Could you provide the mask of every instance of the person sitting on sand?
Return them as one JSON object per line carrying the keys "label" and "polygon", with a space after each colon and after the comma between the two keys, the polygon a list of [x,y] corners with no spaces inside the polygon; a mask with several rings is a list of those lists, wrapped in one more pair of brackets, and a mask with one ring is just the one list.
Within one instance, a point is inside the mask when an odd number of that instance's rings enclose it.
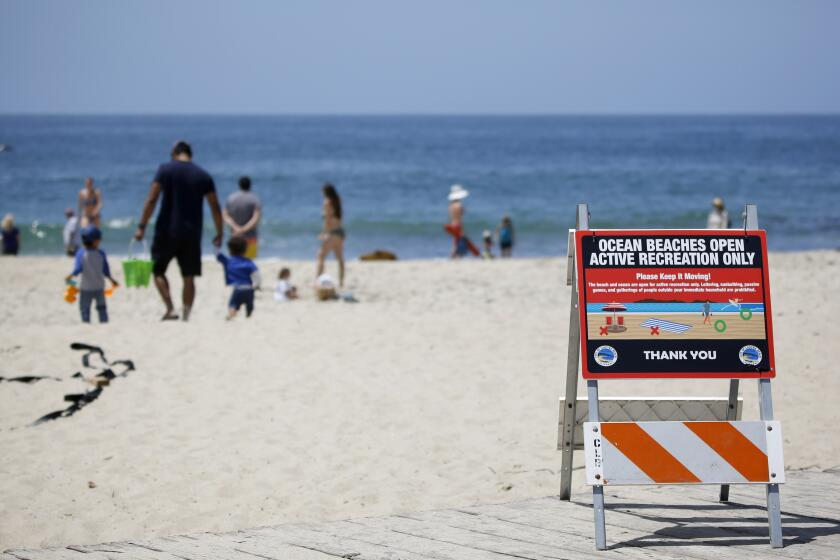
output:
{"label": "person sitting on sand", "polygon": [[243,236],[234,236],[228,242],[230,257],[226,256],[220,252],[217,252],[217,260],[224,266],[226,284],[232,286],[232,292],[229,300],[227,320],[233,319],[243,304],[246,310],[246,317],[250,317],[254,308],[254,290],[259,287],[259,278],[258,269],[252,260],[246,257],[247,241]]}
{"label": "person sitting on sand", "polygon": [[2,221],[2,228],[0,231],[0,235],[2,235],[2,255],[17,255],[20,247],[20,233],[14,222],[14,216],[10,213],[5,215]]}
{"label": "person sitting on sand", "polygon": [[81,244],[80,234],[81,230],[79,220],[75,215],[73,208],[67,208],[65,211],[66,222],[63,231],[63,238],[65,251],[68,256],[74,257]]}
{"label": "person sitting on sand", "polygon": [[491,232],[488,230],[484,230],[483,235],[483,245],[482,258],[487,259],[493,259],[494,257],[492,252],[493,246],[493,240]]}
{"label": "person sitting on sand", "polygon": [[345,267],[343,251],[346,234],[342,224],[342,203],[335,187],[327,182],[322,188],[324,198],[322,214],[323,222],[323,228],[319,238],[322,243],[317,255],[317,271],[316,276],[320,277],[324,272],[326,258],[330,252],[334,253],[338,263],[339,279],[339,288],[344,286]]}
{"label": "person sitting on sand", "polygon": [[105,252],[99,248],[102,236],[100,230],[95,226],[87,226],[80,231],[83,247],[76,252],[73,271],[64,279],[70,284],[76,276],[81,275],[79,290],[80,313],[82,322],[90,323],[90,304],[95,301],[99,320],[100,323],[108,323],[108,316],[105,295],[105,279],[107,278],[113,287],[119,286],[118,282],[112,277]]}
{"label": "person sitting on sand", "polygon": [[274,299],[277,301],[287,301],[297,299],[298,295],[296,287],[290,283],[291,270],[285,267],[279,271],[278,277],[278,281],[275,288]]}
{"label": "person sitting on sand", "polygon": [[79,192],[78,199],[78,204],[81,226],[84,227],[91,224],[100,227],[101,223],[101,213],[103,205],[102,193],[100,188],[94,188],[94,179],[88,176],[85,180],[85,187]]}
{"label": "person sitting on sand", "polygon": [[328,274],[322,274],[317,279],[315,285],[316,298],[321,301],[326,301],[338,299],[338,295],[334,281]]}
{"label": "person sitting on sand", "polygon": [[497,229],[497,234],[502,258],[507,258],[512,256],[512,250],[514,243],[514,231],[511,218],[507,215],[504,215],[501,223]]}
{"label": "person sitting on sand", "polygon": [[709,214],[707,220],[707,229],[727,229],[731,227],[731,222],[723,201],[720,197],[715,197],[712,202],[712,209]]}

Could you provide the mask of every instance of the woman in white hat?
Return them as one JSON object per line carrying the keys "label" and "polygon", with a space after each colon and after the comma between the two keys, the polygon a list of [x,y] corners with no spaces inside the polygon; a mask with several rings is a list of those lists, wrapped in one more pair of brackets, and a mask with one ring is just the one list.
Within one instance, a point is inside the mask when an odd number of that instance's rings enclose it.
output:
{"label": "woman in white hat", "polygon": [[465,209],[462,201],[469,196],[469,192],[460,185],[456,184],[451,186],[448,197],[449,203],[449,222],[444,228],[449,234],[453,236],[453,249],[451,254],[451,258],[458,258],[466,255],[468,250],[475,256],[481,255],[479,251],[466,236],[463,229],[463,218]]}

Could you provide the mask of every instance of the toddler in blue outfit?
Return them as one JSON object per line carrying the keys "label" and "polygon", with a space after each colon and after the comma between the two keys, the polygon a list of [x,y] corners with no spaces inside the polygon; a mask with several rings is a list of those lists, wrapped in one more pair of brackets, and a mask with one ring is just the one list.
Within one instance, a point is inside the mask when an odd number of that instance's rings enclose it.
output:
{"label": "toddler in blue outfit", "polygon": [[250,317],[254,308],[254,291],[259,285],[259,271],[253,261],[244,256],[247,249],[247,242],[245,238],[240,236],[234,236],[228,242],[230,258],[221,253],[217,253],[217,259],[224,267],[226,284],[233,287],[228,306],[228,320],[235,317],[240,307],[244,304],[246,311],[246,317]]}
{"label": "toddler in blue outfit", "polygon": [[108,317],[105,296],[105,279],[109,280],[114,288],[118,285],[117,281],[112,277],[105,252],[99,249],[101,238],[101,231],[95,226],[87,226],[80,231],[83,247],[76,252],[73,271],[66,278],[66,282],[71,283],[76,275],[81,275],[79,290],[80,311],[82,322],[90,323],[90,304],[95,301],[100,323],[108,323]]}

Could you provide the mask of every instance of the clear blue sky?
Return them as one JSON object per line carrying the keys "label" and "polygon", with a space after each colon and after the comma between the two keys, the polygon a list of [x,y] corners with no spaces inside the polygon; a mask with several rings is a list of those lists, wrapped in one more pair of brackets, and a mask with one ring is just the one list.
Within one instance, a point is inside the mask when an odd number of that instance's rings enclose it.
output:
{"label": "clear blue sky", "polygon": [[0,0],[0,113],[745,113],[840,113],[840,2],[809,0],[600,1],[384,0],[215,1]]}

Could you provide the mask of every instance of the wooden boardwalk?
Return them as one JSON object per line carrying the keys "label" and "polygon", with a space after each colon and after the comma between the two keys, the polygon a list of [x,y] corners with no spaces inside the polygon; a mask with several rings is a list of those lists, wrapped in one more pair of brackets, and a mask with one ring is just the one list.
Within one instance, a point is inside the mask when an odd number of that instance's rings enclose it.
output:
{"label": "wooden boardwalk", "polygon": [[840,559],[840,470],[821,472],[791,472],[781,492],[785,548],[769,548],[763,487],[732,486],[731,504],[718,504],[716,487],[624,487],[606,488],[608,551],[594,551],[591,496],[588,488],[577,483],[571,504],[551,497],[508,503],[324,523],[290,524],[220,534],[208,533],[95,545],[33,550],[8,550],[0,553],[0,560],[100,560],[111,559],[166,560],[215,560],[228,558],[238,560],[333,560],[337,558],[397,560],[431,559],[450,560],[501,559],[531,559],[535,560],[607,558],[646,559],[658,558],[735,559]]}

